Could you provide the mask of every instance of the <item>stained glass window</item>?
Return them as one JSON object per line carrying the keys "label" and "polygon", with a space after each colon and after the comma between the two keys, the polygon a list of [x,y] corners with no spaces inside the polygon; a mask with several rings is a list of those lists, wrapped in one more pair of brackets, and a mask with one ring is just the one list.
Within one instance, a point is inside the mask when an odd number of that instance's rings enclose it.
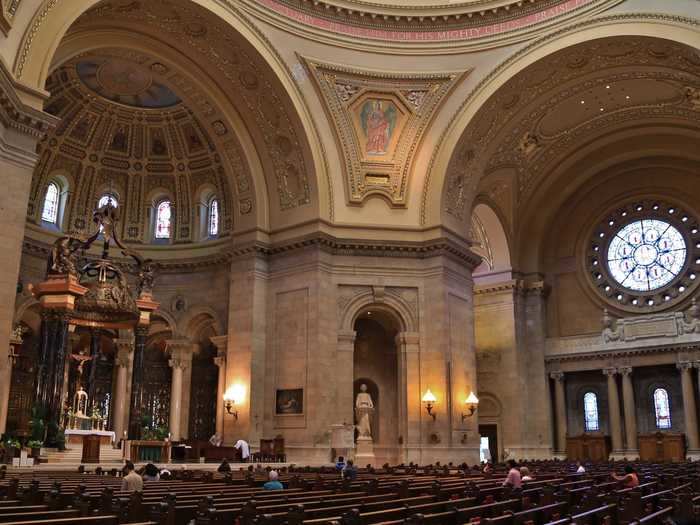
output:
{"label": "stained glass window", "polygon": [[100,208],[104,206],[109,202],[114,208],[118,207],[118,202],[114,195],[110,194],[105,194],[99,199],[98,204],[98,208]]}
{"label": "stained glass window", "polygon": [[166,200],[159,203],[157,207],[156,213],[155,236],[156,239],[169,239],[171,235],[171,202]]}
{"label": "stained glass window", "polygon": [[607,263],[612,277],[622,286],[632,290],[645,292],[655,290],[666,285],[678,275],[684,266],[687,254],[687,246],[684,238],[677,228],[667,222],[655,219],[645,219],[633,222],[620,229],[610,243],[607,254]]}
{"label": "stained glass window", "polygon": [[219,229],[219,205],[217,199],[212,199],[209,208],[209,222],[208,220],[209,228],[209,235],[214,236],[218,235]]}
{"label": "stained glass window", "polygon": [[593,392],[588,392],[584,394],[583,402],[584,400],[584,415],[585,431],[589,432],[600,431],[598,410],[597,395]]}
{"label": "stained glass window", "polygon": [[42,212],[42,220],[49,223],[56,224],[58,219],[59,204],[60,198],[60,193],[58,185],[54,182],[50,182],[47,189]]}
{"label": "stained glass window", "polygon": [[657,429],[671,429],[671,423],[669,399],[666,389],[662,388],[657,388],[654,392],[653,397]]}

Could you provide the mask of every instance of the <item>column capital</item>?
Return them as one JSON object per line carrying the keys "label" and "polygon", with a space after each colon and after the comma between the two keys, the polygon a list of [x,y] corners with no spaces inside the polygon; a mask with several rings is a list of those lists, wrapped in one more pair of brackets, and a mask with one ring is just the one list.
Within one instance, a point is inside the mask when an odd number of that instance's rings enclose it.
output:
{"label": "column capital", "polygon": [[563,371],[552,371],[554,372],[550,372],[549,377],[558,382],[562,382],[565,376],[565,375]]}
{"label": "column capital", "polygon": [[396,335],[395,341],[396,340],[397,345],[418,346],[420,343],[420,333],[416,332],[401,332]]}
{"label": "column capital", "polygon": [[614,367],[608,367],[610,368],[605,368],[601,371],[605,376],[612,377],[619,373],[618,369]]}
{"label": "column capital", "polygon": [[212,344],[216,347],[218,351],[218,355],[226,355],[228,348],[228,334],[223,334],[225,335],[213,336],[209,338]]}
{"label": "column capital", "polygon": [[224,355],[218,355],[213,359],[216,366],[220,368],[225,368],[226,364],[226,356]]}
{"label": "column capital", "polygon": [[184,370],[189,366],[191,360],[187,360],[182,358],[173,358],[168,361],[169,366],[175,370],[175,369],[179,369]]}
{"label": "column capital", "polygon": [[[338,330],[337,340],[339,344],[338,348],[341,349],[354,350],[354,343],[356,338],[357,332],[353,330]],[[347,348],[342,348],[345,346]]]}
{"label": "column capital", "polygon": [[623,376],[630,376],[632,373],[634,368],[630,367],[625,366],[627,367],[622,367],[618,368],[618,372]]}
{"label": "column capital", "polygon": [[681,362],[677,362],[676,365],[677,369],[681,371],[690,370],[694,365],[692,362],[688,361],[683,361]]}

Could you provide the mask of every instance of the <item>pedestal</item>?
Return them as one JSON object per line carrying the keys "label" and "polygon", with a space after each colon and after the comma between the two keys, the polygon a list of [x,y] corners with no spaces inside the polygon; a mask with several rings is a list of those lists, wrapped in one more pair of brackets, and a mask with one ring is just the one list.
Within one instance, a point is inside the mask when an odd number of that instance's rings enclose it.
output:
{"label": "pedestal", "polygon": [[356,444],[355,462],[359,468],[369,464],[374,465],[376,458],[374,452],[373,439],[370,437],[358,437]]}

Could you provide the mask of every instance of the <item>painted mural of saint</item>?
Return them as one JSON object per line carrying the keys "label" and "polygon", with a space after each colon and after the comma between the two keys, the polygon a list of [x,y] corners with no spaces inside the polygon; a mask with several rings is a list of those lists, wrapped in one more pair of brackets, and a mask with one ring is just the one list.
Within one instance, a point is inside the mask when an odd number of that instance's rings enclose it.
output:
{"label": "painted mural of saint", "polygon": [[396,111],[393,104],[384,102],[379,100],[369,100],[362,106],[361,117],[361,123],[366,136],[366,142],[365,149],[367,154],[378,155],[386,154],[395,127],[396,119]]}

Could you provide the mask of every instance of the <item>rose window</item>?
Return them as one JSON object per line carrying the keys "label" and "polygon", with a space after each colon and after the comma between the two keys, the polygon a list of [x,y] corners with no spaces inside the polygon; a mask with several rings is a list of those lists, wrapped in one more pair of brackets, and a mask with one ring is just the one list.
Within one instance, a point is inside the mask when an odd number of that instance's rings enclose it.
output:
{"label": "rose window", "polygon": [[697,285],[696,275],[700,275],[700,236],[698,222],[691,214],[675,205],[656,201],[643,201],[633,203],[608,214],[594,231],[588,249],[588,272],[598,293],[623,310],[661,309],[681,300]]}

